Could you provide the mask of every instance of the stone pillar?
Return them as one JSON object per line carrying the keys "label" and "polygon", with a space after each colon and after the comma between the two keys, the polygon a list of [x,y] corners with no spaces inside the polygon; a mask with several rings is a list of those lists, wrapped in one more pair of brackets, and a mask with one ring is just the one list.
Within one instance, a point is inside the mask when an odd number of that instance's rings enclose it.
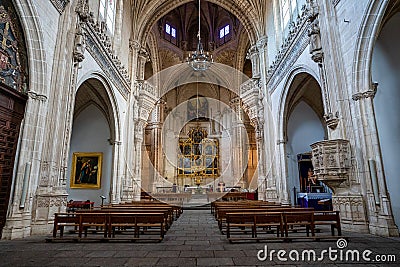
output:
{"label": "stone pillar", "polygon": [[232,162],[233,170],[233,175],[235,183],[234,186],[239,186],[243,187],[243,188],[247,186],[246,182],[243,180],[244,170],[246,166],[247,162],[246,152],[247,150],[245,142],[247,138],[246,131],[243,122],[243,111],[241,107],[241,101],[239,97],[234,97],[230,102],[232,110],[236,113],[234,115],[232,118],[232,129],[231,127],[232,132],[233,164]]}
{"label": "stone pillar", "polygon": [[[31,177],[37,177],[40,171],[40,156],[34,159],[31,152],[36,150],[37,155],[41,155],[41,147],[43,144],[43,125],[45,124],[48,105],[48,99],[45,95],[36,93],[32,91],[28,91],[28,100],[26,105],[24,117],[21,128],[20,139],[20,143],[19,147],[24,147],[24,149],[20,149],[17,161],[13,188],[10,194],[10,203],[6,223],[3,229],[2,238],[10,239],[19,238],[30,236],[31,232],[31,223],[33,210],[32,206],[37,187],[38,181]],[[26,198],[22,199],[22,189],[25,177],[25,169],[29,162],[31,167],[30,174],[26,177],[28,184]],[[25,207],[20,208],[21,202]]]}
{"label": "stone pillar", "polygon": [[112,159],[113,157],[113,171],[111,176],[112,178],[112,188],[110,194],[110,202],[113,203],[118,203],[121,201],[122,191],[122,176],[123,168],[124,164],[120,164],[124,162],[122,155],[121,142],[116,140],[109,140],[111,145],[113,146]]}
{"label": "stone pillar", "polygon": [[[135,148],[136,150],[135,141],[135,137],[136,125],[135,121],[138,117],[139,109],[138,97],[139,97],[140,84],[136,82],[132,82],[131,90],[128,101],[127,108],[127,123],[125,127],[125,138],[126,142],[125,151],[125,161],[123,173],[121,201],[125,202],[132,201],[134,197],[134,185],[133,181],[135,173]],[[131,75],[130,75],[135,81],[135,77],[137,77],[137,71],[138,63],[139,51],[141,47],[140,43],[136,40],[129,40],[129,67]]]}
{"label": "stone pillar", "polygon": [[[376,93],[378,84],[372,84],[372,88],[364,92],[357,93],[352,96],[353,100],[358,104],[361,111],[361,119],[363,128],[364,136],[369,136],[365,140],[366,149],[365,168],[367,170],[366,175],[367,198],[369,210],[369,229],[371,233],[386,236],[398,236],[398,229],[395,224],[392,212],[383,170],[383,166],[375,117],[373,100]],[[374,186],[373,175],[370,171],[376,171],[377,184]],[[371,162],[375,162],[372,166],[368,166]],[[374,199],[379,198],[378,202]]]}
{"label": "stone pillar", "polygon": [[324,54],[321,39],[319,17],[319,8],[315,0],[307,0],[308,18],[309,23],[310,21],[310,28],[308,34],[310,38],[309,45],[309,51],[311,55],[312,60],[318,64],[321,83],[321,92],[323,100],[324,112],[324,117],[327,125],[330,129],[335,130],[339,122],[338,113],[333,114],[331,104],[331,99],[330,95],[327,81],[326,68],[324,61]]}
{"label": "stone pillar", "polygon": [[151,144],[150,142],[151,150],[151,156],[150,160],[153,166],[150,166],[152,169],[150,173],[152,173],[152,183],[153,185],[152,192],[157,192],[156,189],[157,186],[163,186],[162,173],[163,175],[163,159],[162,146],[163,148],[162,139],[162,129],[164,118],[164,113],[165,101],[161,99],[158,101],[151,114],[151,120],[147,127],[150,132],[151,138]]}
{"label": "stone pillar", "polygon": [[39,181],[31,187],[36,189],[34,196],[32,195],[32,234],[39,234],[48,233],[52,227],[52,222],[54,218],[54,213],[65,211],[67,197],[66,186],[67,176],[66,171],[68,166],[70,142],[73,119],[76,89],[76,81],[79,68],[79,63],[84,59],[83,54],[85,50],[85,42],[83,37],[84,29],[84,24],[87,20],[89,16],[88,11],[88,4],[84,1],[78,1],[74,14],[66,12],[63,13],[60,19],[61,28],[65,30],[58,32],[56,47],[60,47],[61,50],[54,56],[56,63],[52,70],[52,78],[50,83],[49,100],[49,104],[46,116],[52,120],[40,125],[46,125],[41,137],[36,140],[49,140],[43,143],[43,148],[40,161]]}

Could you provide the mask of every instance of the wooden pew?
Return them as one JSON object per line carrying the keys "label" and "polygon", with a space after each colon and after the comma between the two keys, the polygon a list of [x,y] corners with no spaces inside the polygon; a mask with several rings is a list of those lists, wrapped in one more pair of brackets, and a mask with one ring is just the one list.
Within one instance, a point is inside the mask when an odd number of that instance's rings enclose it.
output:
{"label": "wooden pew", "polygon": [[[270,231],[271,227],[276,227],[277,238],[283,237],[283,220],[281,212],[249,212],[245,213],[227,213],[227,237],[230,242],[235,240],[252,239],[258,240],[263,239],[272,239],[272,237],[258,236],[259,233],[266,233]],[[246,236],[242,236],[233,238],[231,237],[232,229],[236,227],[240,229],[241,234],[246,234],[246,228],[250,228],[252,236],[249,238]],[[259,228],[263,229],[264,231],[259,232]]]}
{"label": "wooden pew", "polygon": [[287,239],[289,238],[288,233],[289,227],[300,226],[300,227],[305,226],[306,228],[306,233],[308,238],[309,234],[309,230],[311,229],[311,233],[314,238],[315,234],[314,217],[314,212],[310,211],[290,211],[292,212],[285,211],[284,213],[283,211],[283,216],[285,232],[285,238]]}
{"label": "wooden pew", "polygon": [[63,238],[64,232],[64,227],[69,226],[73,226],[76,230],[79,225],[80,221],[79,215],[78,217],[75,213],[56,213],[55,215],[53,231],[53,238],[57,238],[57,232],[60,231],[60,238]]}
{"label": "wooden pew", "polygon": [[315,211],[314,214],[314,225],[330,225],[331,227],[331,235],[334,237],[335,233],[334,229],[336,228],[338,233],[338,237],[342,235],[341,231],[341,227],[339,211]]}

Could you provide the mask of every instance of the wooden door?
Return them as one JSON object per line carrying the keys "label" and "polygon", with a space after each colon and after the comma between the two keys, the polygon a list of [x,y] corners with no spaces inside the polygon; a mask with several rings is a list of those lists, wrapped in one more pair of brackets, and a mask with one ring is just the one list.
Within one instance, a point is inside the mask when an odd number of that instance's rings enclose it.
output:
{"label": "wooden door", "polygon": [[9,202],[15,158],[21,122],[23,118],[27,96],[16,91],[0,83],[0,238],[1,236],[2,230],[5,224]]}

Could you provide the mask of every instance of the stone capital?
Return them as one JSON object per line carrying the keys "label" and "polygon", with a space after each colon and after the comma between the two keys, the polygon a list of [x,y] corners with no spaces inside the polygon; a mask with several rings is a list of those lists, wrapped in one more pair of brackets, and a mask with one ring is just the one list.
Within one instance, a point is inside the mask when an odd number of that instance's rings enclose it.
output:
{"label": "stone capital", "polygon": [[129,49],[132,53],[133,50],[138,51],[140,51],[138,50],[142,47],[141,46],[140,42],[136,40],[131,40],[130,38],[129,43]]}
{"label": "stone capital", "polygon": [[268,37],[267,36],[264,36],[260,37],[257,41],[256,45],[259,51],[261,51],[267,49],[268,39]]}
{"label": "stone capital", "polygon": [[362,92],[360,92],[353,94],[352,99],[355,101],[362,100],[360,99],[372,98],[372,99],[374,98],[378,88],[378,83],[372,83],[372,88],[369,90]]}

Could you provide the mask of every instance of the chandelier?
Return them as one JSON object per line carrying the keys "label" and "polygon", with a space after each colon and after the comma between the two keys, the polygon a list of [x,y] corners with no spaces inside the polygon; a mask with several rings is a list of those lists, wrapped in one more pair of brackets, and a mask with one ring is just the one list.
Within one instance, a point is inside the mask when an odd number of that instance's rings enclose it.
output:
{"label": "chandelier", "polygon": [[197,33],[198,40],[197,49],[191,53],[189,53],[189,55],[187,59],[188,64],[196,71],[203,71],[208,69],[213,62],[212,54],[211,56],[208,52],[204,52],[203,46],[201,42],[200,27],[201,29],[200,20],[201,16],[200,11],[201,11],[200,4],[200,0],[199,1],[199,8],[198,31],[198,35]]}

